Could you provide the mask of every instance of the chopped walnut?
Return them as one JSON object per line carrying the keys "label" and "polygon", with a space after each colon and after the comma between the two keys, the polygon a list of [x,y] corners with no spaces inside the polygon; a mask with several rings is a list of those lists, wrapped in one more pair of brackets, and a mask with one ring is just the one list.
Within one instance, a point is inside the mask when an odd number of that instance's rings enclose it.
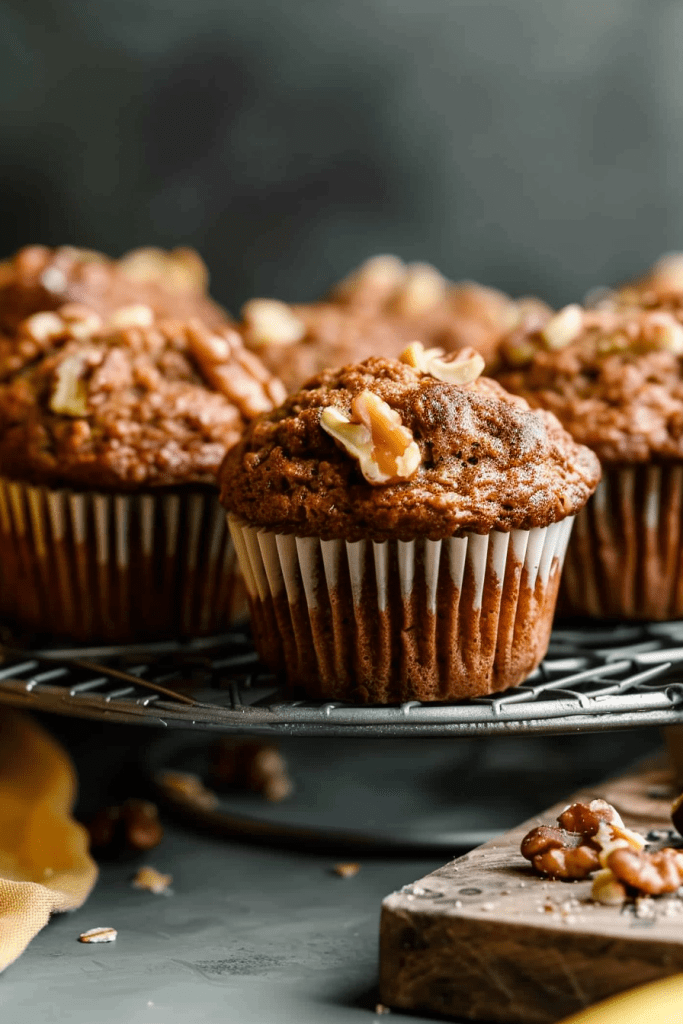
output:
{"label": "chopped walnut", "polygon": [[400,359],[408,365],[443,382],[461,385],[469,384],[479,377],[484,370],[485,362],[483,358],[475,349],[468,347],[445,356],[443,350],[439,348],[425,349],[421,342],[412,342],[401,355]]}
{"label": "chopped walnut", "polygon": [[156,895],[166,894],[170,894],[170,886],[173,880],[171,875],[163,874],[153,867],[149,866],[144,866],[139,869],[132,880],[133,887],[146,890]]}
{"label": "chopped walnut", "polygon": [[606,905],[619,905],[623,904],[627,897],[627,891],[625,886],[617,879],[612,871],[608,868],[603,868],[594,875],[591,893],[591,898],[596,902]]}
{"label": "chopped walnut", "polygon": [[117,930],[110,927],[95,927],[79,935],[79,941],[83,943],[107,943],[115,941],[117,937]]}
{"label": "chopped walnut", "polygon": [[584,878],[601,867],[608,868],[608,859],[611,852],[624,847],[638,853],[646,843],[641,835],[626,828],[616,809],[604,800],[597,799],[586,803],[578,802],[568,806],[558,817],[560,827],[540,826],[530,831],[522,840],[521,849],[522,855],[531,862],[536,870],[543,874],[565,879]]}
{"label": "chopped walnut", "polygon": [[211,331],[199,321],[193,320],[187,329],[187,341],[191,353],[208,382],[232,401],[246,418],[250,418],[270,409],[285,398],[284,386],[276,379],[270,376],[256,356],[244,348],[240,335],[232,329],[226,329],[220,334]]}
{"label": "chopped walnut", "polygon": [[598,851],[590,839],[586,839],[580,834],[549,826],[540,826],[531,830],[522,840],[521,849],[522,855],[531,862],[535,870],[541,874],[565,880],[584,879],[600,867]]}
{"label": "chopped walnut", "polygon": [[101,317],[86,305],[79,303],[68,303],[58,309],[58,313],[64,324],[69,337],[79,339],[89,338],[103,329],[103,322]]}
{"label": "chopped walnut", "polygon": [[55,370],[55,384],[49,403],[50,409],[57,414],[78,417],[88,416],[88,392],[86,383],[82,375],[87,363],[80,354],[68,355],[59,362]]}
{"label": "chopped walnut", "polygon": [[152,326],[155,319],[154,312],[151,307],[141,304],[137,304],[119,308],[108,316],[106,324],[107,329],[114,330],[123,330],[136,327],[147,328]]}
{"label": "chopped walnut", "polygon": [[406,266],[400,258],[390,255],[378,255],[367,260],[336,285],[332,294],[338,300],[360,303],[369,301],[378,306],[383,305],[399,288],[405,280],[407,272]]}
{"label": "chopped walnut", "polygon": [[199,807],[206,810],[214,810],[219,804],[217,795],[206,787],[198,775],[186,772],[171,770],[167,770],[157,774],[156,781],[159,786],[168,796]]}
{"label": "chopped walnut", "polygon": [[583,328],[583,311],[578,304],[571,304],[558,311],[541,329],[541,336],[547,347],[552,350],[563,348],[572,342],[581,332]]}
{"label": "chopped walnut", "polygon": [[440,303],[445,297],[448,285],[446,279],[435,267],[425,263],[415,263],[408,265],[405,277],[395,294],[393,302],[398,313],[407,316],[418,316],[427,312]]}
{"label": "chopped walnut", "polygon": [[112,854],[147,851],[157,846],[163,837],[163,830],[156,805],[149,801],[135,798],[130,798],[120,805],[103,808],[94,815],[87,825],[92,849],[101,854]]}
{"label": "chopped walnut", "polygon": [[351,455],[358,460],[361,471],[368,482],[374,485],[381,485],[410,479],[416,473],[421,461],[421,454],[410,430],[402,424],[400,414],[375,394],[366,390],[355,396],[351,405],[352,420],[331,405],[322,410],[320,421],[321,427]]}
{"label": "chopped walnut", "polygon": [[57,313],[45,311],[33,314],[21,322],[19,326],[19,333],[29,337],[41,345],[64,335],[66,330],[65,323]]}
{"label": "chopped walnut", "polygon": [[683,882],[683,851],[667,848],[651,853],[624,847],[613,850],[607,859],[607,867],[619,881],[640,892],[650,895],[658,895],[677,891]]}
{"label": "chopped walnut", "polygon": [[306,326],[293,312],[287,304],[274,299],[252,299],[243,306],[242,313],[245,325],[245,336],[247,341],[254,346],[275,345],[289,345],[300,341],[306,333]]}
{"label": "chopped walnut", "polygon": [[601,799],[595,799],[586,804],[578,802],[570,805],[557,817],[560,827],[568,831],[580,833],[585,836],[592,836],[596,834],[602,822],[613,823],[623,826],[623,821],[614,807]]}
{"label": "chopped walnut", "polygon": [[353,862],[343,862],[334,865],[333,872],[340,877],[346,878],[353,877],[359,873],[360,869],[360,864]]}
{"label": "chopped walnut", "polygon": [[202,258],[192,249],[183,247],[167,251],[154,247],[144,247],[129,252],[117,261],[117,269],[128,278],[140,284],[159,283],[175,292],[202,293],[208,288],[208,273]]}
{"label": "chopped walnut", "polygon": [[219,789],[234,787],[245,789],[260,793],[270,802],[279,802],[290,796],[294,788],[293,782],[288,774],[286,762],[274,744],[259,741],[234,739],[225,737],[218,741],[213,749],[209,773],[212,784]]}

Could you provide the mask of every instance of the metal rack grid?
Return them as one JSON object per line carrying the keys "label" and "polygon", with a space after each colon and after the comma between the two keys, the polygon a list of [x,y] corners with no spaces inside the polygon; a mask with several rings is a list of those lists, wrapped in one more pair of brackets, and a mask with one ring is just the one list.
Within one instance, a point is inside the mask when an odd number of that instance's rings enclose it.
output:
{"label": "metal rack grid", "polygon": [[181,644],[171,642],[120,647],[4,649],[4,662],[0,668],[0,703],[42,711],[122,723],[213,730],[243,734],[408,736],[431,735],[467,736],[557,733],[683,724],[683,622],[611,627],[580,626],[555,628],[546,660],[521,687],[475,700],[448,704],[425,704],[415,701],[386,707],[292,699],[279,688],[275,679],[260,667],[249,637],[243,631]]}

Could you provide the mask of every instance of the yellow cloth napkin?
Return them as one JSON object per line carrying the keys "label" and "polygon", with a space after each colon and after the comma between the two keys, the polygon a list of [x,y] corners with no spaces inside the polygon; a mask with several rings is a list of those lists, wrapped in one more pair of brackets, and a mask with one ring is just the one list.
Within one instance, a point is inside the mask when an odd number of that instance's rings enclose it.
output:
{"label": "yellow cloth napkin", "polygon": [[88,853],[88,837],[85,829],[71,817],[77,783],[75,770],[67,754],[55,740],[26,715],[0,708],[0,972],[12,963],[47,922],[52,912],[76,909],[84,903],[96,882],[97,868]]}

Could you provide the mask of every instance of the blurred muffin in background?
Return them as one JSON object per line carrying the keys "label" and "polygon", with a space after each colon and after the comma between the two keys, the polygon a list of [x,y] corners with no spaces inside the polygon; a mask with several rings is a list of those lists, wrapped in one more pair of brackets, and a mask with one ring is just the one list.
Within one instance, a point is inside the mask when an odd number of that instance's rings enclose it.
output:
{"label": "blurred muffin in background", "polygon": [[25,318],[11,336],[0,336],[0,616],[23,628],[82,640],[103,639],[118,641],[209,633],[225,628],[238,612],[239,593],[233,553],[215,488],[215,474],[226,451],[237,441],[251,418],[270,409],[285,395],[282,386],[243,345],[237,332],[226,326],[213,330],[198,320],[156,319],[152,308],[137,303],[104,317],[84,304],[69,303],[54,311],[42,311]]}
{"label": "blurred muffin in background", "polygon": [[69,302],[83,303],[102,316],[134,304],[149,306],[155,316],[185,319],[195,316],[208,326],[217,328],[231,321],[228,315],[207,295],[208,273],[199,255],[191,249],[179,248],[168,252],[152,247],[134,250],[116,261],[94,251],[67,246],[51,249],[41,245],[29,245],[0,264],[0,330],[12,332],[32,313],[55,309]]}
{"label": "blurred muffin in background", "polygon": [[396,357],[414,339],[448,353],[474,346],[484,357],[489,368],[496,367],[500,338],[515,329],[526,329],[543,323],[553,312],[538,299],[514,300],[500,291],[469,282],[451,284],[438,270],[426,263],[406,264],[395,256],[377,256],[364,263],[333,288],[328,298],[311,304],[288,304],[272,299],[252,299],[244,305],[239,328],[248,347],[258,353],[268,367],[281,378],[290,390],[296,389],[311,376],[331,366],[338,366],[374,355]]}
{"label": "blurred muffin in background", "polygon": [[563,576],[561,604],[566,611],[600,617],[663,620],[683,617],[683,327],[671,309],[608,303],[590,311],[574,304],[558,312],[543,328],[517,337],[500,347],[507,364],[497,378],[509,391],[522,396],[533,406],[551,410],[576,440],[592,448],[602,462],[603,478],[592,501],[577,517]]}

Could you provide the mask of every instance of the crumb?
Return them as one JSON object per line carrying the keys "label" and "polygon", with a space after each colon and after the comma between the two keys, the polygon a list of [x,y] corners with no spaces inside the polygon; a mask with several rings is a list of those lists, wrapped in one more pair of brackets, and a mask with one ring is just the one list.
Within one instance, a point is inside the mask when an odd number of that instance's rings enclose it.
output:
{"label": "crumb", "polygon": [[492,902],[488,902],[481,905],[480,909],[483,911],[489,912],[494,911],[497,905]]}
{"label": "crumb", "polygon": [[212,810],[216,808],[219,802],[216,794],[205,786],[201,778],[197,774],[172,770],[157,773],[156,782],[166,794],[172,798],[178,799],[188,804],[197,806],[205,810]]}
{"label": "crumb", "polygon": [[166,875],[161,873],[151,866],[144,866],[139,869],[132,881],[132,885],[137,888],[145,889],[155,894],[162,894],[166,895],[170,894],[170,886],[173,880],[171,875]]}
{"label": "crumb", "polygon": [[78,941],[85,943],[107,943],[115,941],[117,937],[117,930],[110,927],[97,927],[80,934]]}
{"label": "crumb", "polygon": [[337,875],[344,878],[353,877],[359,873],[360,869],[360,864],[351,862],[346,863],[339,863],[335,865],[332,870]]}
{"label": "crumb", "polygon": [[275,744],[256,740],[242,740],[231,737],[223,737],[213,746],[209,771],[210,782],[220,791],[235,788],[260,793],[268,801],[279,802],[289,797],[294,790],[294,785],[288,773],[286,762]]}
{"label": "crumb", "polygon": [[375,1011],[374,1011],[376,1015],[383,1015],[388,1014],[391,1012],[390,1008],[381,1003],[377,1003],[375,1007]]}

